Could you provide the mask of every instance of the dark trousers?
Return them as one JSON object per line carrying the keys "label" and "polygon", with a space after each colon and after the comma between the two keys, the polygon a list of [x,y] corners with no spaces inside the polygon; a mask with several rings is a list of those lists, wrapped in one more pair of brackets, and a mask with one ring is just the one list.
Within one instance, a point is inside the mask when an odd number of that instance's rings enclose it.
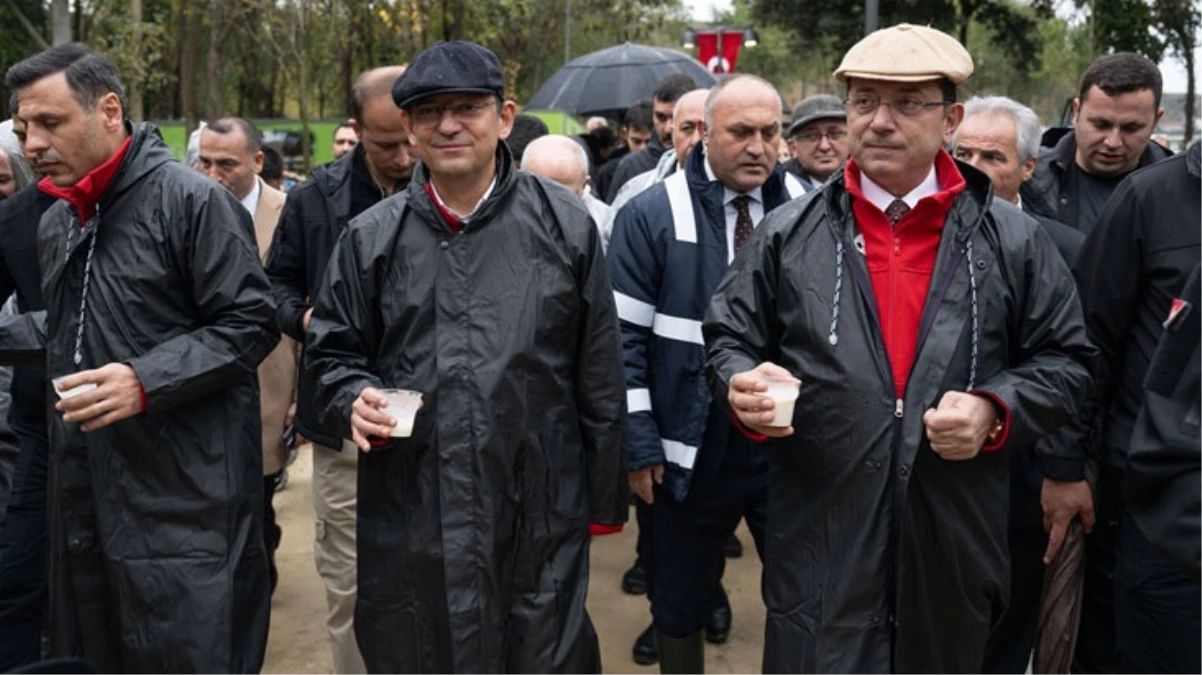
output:
{"label": "dark trousers", "polygon": [[1033,650],[1045,569],[1042,559],[1048,542],[1048,536],[1042,525],[1041,491],[1042,478],[1036,467],[1033,447],[1015,450],[1011,456],[1010,495],[1010,516],[1008,528],[1010,567],[1010,599],[1005,615],[990,637],[982,670],[985,673],[1022,673],[1026,671]]}
{"label": "dark trousers", "polygon": [[1096,524],[1093,531],[1085,537],[1084,579],[1080,627],[1072,667],[1073,673],[1110,673],[1123,672],[1118,662],[1114,597],[1116,561],[1119,555],[1119,533],[1125,507],[1123,492],[1124,471],[1099,461],[1095,501]]}
{"label": "dark trousers", "polygon": [[1202,633],[1202,588],[1146,539],[1136,524],[1129,518],[1122,523],[1120,535],[1121,556],[1116,569],[1115,603],[1117,626],[1117,644],[1120,657],[1121,672],[1146,673],[1202,673],[1202,653],[1199,649],[1199,637]]}
{"label": "dark trousers", "polygon": [[48,444],[45,429],[35,429],[16,423],[13,427],[19,438],[20,450],[13,478],[13,488],[6,514],[0,522],[0,672],[6,672],[40,660],[43,628],[47,599],[46,590],[47,579],[45,550],[47,542],[47,476]]}
{"label": "dark trousers", "polygon": [[264,498],[263,519],[263,534],[265,550],[268,557],[271,588],[273,592],[278,582],[278,574],[275,562],[275,552],[279,545],[283,532],[277,523],[273,503],[275,487],[282,471],[264,476],[263,493]]}
{"label": "dark trousers", "polygon": [[655,486],[655,502],[652,511],[654,521],[650,560],[643,560],[649,566],[649,578],[658,581],[649,588],[654,624],[658,632],[673,638],[684,638],[702,630],[714,605],[715,593],[725,567],[724,544],[741,519],[746,518],[758,552],[762,559],[767,495],[768,471],[767,448],[732,434],[715,472],[696,472],[685,501],[677,502],[663,486]]}

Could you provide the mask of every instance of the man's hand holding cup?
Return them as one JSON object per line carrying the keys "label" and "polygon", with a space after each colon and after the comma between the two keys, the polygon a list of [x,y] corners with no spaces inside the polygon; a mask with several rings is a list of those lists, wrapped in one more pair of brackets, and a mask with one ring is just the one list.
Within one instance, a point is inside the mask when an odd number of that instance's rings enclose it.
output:
{"label": "man's hand holding cup", "polygon": [[787,437],[795,431],[791,425],[793,407],[798,394],[801,382],[785,369],[770,362],[764,362],[752,370],[733,375],[729,383],[728,394],[728,403],[742,425],[760,434],[771,437]]}

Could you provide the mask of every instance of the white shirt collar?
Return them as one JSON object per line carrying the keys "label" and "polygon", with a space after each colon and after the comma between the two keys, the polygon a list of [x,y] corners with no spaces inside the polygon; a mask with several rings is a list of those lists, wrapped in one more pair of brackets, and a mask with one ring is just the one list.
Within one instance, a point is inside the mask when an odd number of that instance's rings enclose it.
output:
{"label": "white shirt collar", "polygon": [[465,215],[460,215],[448,206],[439,194],[437,188],[432,180],[429,182],[433,195],[444,208],[450,213],[458,217],[461,223],[468,223],[472,217],[484,202],[488,199],[495,187],[497,179],[495,175],[486,190],[473,208],[472,211]]}
{"label": "white shirt collar", "polygon": [[257,211],[258,204],[261,194],[261,187],[259,179],[256,177],[251,191],[241,200],[241,204],[244,206],[253,218]]}
{"label": "white shirt collar", "polygon": [[[726,205],[742,194],[748,195],[753,202],[762,203],[762,186],[757,187],[750,191],[745,193],[739,193],[723,185],[723,204]],[[711,166],[707,155],[704,165],[708,180],[715,183],[718,180]]]}
{"label": "white shirt collar", "polygon": [[[887,211],[888,207],[897,198],[870,179],[866,174],[861,171],[861,189],[865,198],[883,213]],[[926,178],[916,187],[901,198],[912,210],[921,199],[937,194],[940,190],[935,168],[933,164]]]}

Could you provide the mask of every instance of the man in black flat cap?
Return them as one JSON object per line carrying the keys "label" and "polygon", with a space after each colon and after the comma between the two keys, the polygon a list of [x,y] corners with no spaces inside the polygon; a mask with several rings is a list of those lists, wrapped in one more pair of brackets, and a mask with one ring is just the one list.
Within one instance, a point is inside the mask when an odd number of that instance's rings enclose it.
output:
{"label": "man in black flat cap", "polygon": [[[323,419],[364,453],[359,460],[357,641],[370,672],[600,672],[599,644],[586,610],[590,523],[602,530],[617,529],[627,516],[625,391],[618,321],[599,234],[583,204],[570,190],[517,169],[503,140],[511,129],[516,106],[503,98],[503,77],[497,56],[476,44],[437,43],[416,57],[391,92],[420,159],[407,188],[354,218],[335,247],[312,314],[306,358],[316,382],[316,407]],[[384,387],[421,392],[424,402],[408,436],[393,437],[399,415],[385,404]]]}

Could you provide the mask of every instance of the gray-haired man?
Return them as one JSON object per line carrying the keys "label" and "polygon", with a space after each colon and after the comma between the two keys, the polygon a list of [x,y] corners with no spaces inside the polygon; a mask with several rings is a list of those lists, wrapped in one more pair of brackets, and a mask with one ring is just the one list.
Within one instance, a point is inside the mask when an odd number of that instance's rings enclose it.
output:
{"label": "gray-haired man", "polygon": [[[1011,574],[1010,607],[992,635],[986,653],[983,672],[1021,672],[1027,667],[1036,635],[1036,624],[1044,570],[1042,559],[1049,540],[1044,528],[1041,504],[1041,475],[1035,463],[1034,446],[1017,447],[1011,452],[1010,513],[1008,540]],[[973,97],[965,105],[965,116],[953,139],[953,157],[979,169],[990,177],[995,197],[1023,207],[1019,193],[1021,185],[1032,177],[1036,168],[1041,126],[1038,117],[1030,108],[1006,97]],[[1072,266],[1084,240],[1083,233],[1060,222],[1030,213],[1042,225],[1067,263]],[[1049,495],[1075,502],[1082,498],[1073,492],[1075,483],[1048,482]]]}

